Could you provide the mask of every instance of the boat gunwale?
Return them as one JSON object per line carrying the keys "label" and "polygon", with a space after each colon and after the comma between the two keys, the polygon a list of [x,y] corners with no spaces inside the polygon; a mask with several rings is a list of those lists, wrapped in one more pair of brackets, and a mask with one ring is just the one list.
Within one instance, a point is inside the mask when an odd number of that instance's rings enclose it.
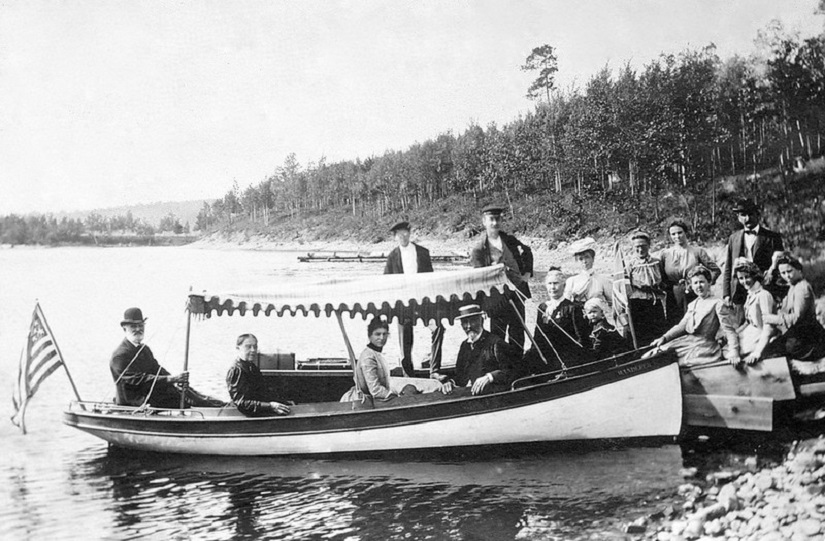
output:
{"label": "boat gunwale", "polygon": [[[135,415],[124,409],[122,415],[111,412],[77,411],[72,408],[82,404],[104,405],[108,408],[129,408],[108,403],[72,401],[64,412],[64,424],[78,428],[182,437],[262,437],[276,434],[286,436],[331,433],[416,425],[421,423],[465,417],[500,411],[512,410],[543,402],[554,401],[609,385],[664,368],[675,362],[674,356],[665,353],[645,358],[638,358],[602,371],[573,376],[563,380],[555,380],[486,395],[450,397],[421,403],[404,403],[359,409],[322,412],[310,412],[300,415],[257,417],[235,416],[220,417],[196,416],[169,416],[155,413],[183,411],[178,409],[151,408],[149,413]],[[345,426],[281,431],[276,429],[288,428],[287,423],[302,426],[314,419],[323,419],[327,425],[337,420],[347,419]],[[220,432],[195,432],[188,434],[167,431],[153,432],[149,428],[162,426],[166,429],[186,426],[202,428],[207,426],[222,427]],[[259,431],[245,434],[226,432],[225,429],[244,425],[258,427]],[[643,361],[650,364],[629,374],[616,374],[619,370],[635,366]],[[353,421],[364,421],[369,419],[378,420],[382,423],[368,423],[361,426],[353,426]],[[548,390],[561,388],[561,392],[547,397]],[[322,402],[317,404],[342,404],[335,402]],[[416,412],[412,417],[403,415],[410,412]],[[426,410],[437,414],[423,415]],[[105,421],[112,421],[113,426],[107,426]],[[139,424],[146,424],[146,428],[135,427]],[[477,407],[466,408],[467,403]]]}

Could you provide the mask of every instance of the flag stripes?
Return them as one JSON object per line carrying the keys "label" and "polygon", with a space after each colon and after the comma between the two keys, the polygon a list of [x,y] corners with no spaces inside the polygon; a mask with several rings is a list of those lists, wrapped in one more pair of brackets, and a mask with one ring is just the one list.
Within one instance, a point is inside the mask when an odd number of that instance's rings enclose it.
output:
{"label": "flag stripes", "polygon": [[25,432],[24,416],[27,404],[37,391],[42,382],[58,368],[63,365],[63,359],[46,321],[38,302],[34,310],[25,348],[21,358],[12,399],[13,399],[14,413],[11,420]]}

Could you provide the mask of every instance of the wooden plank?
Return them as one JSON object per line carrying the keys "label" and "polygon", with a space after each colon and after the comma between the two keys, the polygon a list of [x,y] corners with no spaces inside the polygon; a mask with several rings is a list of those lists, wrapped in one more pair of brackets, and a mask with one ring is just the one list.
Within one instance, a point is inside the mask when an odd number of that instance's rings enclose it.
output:
{"label": "wooden plank", "polygon": [[682,367],[681,371],[683,394],[752,397],[770,398],[776,401],[792,400],[796,398],[787,361],[783,356],[764,360],[754,365],[736,368],[728,364],[687,367]]}
{"label": "wooden plank", "polygon": [[800,395],[807,397],[825,394],[825,382],[816,383],[806,384],[800,385],[799,390]]}
{"label": "wooden plank", "polygon": [[754,397],[707,395],[684,395],[683,402],[685,423],[689,426],[697,426],[764,431],[773,431],[773,408],[774,400],[770,398]]}

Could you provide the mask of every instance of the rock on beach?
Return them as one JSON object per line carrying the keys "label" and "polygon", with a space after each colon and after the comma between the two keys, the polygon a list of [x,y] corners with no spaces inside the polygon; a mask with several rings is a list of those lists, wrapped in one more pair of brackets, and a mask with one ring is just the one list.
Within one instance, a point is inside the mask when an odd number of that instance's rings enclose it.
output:
{"label": "rock on beach", "polygon": [[[684,500],[682,517],[659,513],[650,516],[645,532],[630,528],[626,529],[627,533],[636,533],[635,539],[654,539],[658,541],[678,541],[720,539],[747,541],[783,540],[802,541],[825,541],[825,437],[796,444],[780,465],[744,472],[721,472],[710,475],[704,480],[713,485],[706,489],[690,482],[678,487],[677,494]],[[748,464],[746,469],[751,470],[755,465]]]}

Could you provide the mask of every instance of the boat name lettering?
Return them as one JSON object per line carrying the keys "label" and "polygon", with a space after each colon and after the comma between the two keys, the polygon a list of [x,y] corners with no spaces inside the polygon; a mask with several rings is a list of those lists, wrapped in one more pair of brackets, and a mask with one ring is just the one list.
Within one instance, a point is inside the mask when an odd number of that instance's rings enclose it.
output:
{"label": "boat name lettering", "polygon": [[646,364],[637,365],[625,368],[617,372],[620,375],[628,375],[642,370],[651,367],[650,363],[644,363]]}

